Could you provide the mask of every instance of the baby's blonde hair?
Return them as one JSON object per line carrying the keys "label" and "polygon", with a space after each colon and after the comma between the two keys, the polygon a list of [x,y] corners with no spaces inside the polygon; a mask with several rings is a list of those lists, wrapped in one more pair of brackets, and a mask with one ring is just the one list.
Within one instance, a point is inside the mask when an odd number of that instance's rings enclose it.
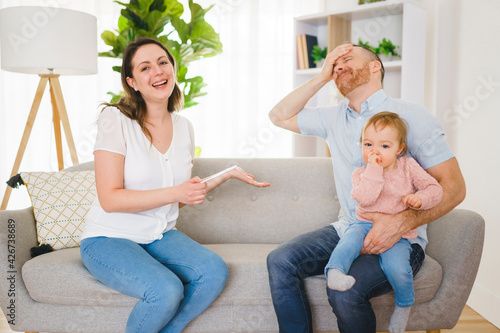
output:
{"label": "baby's blonde hair", "polygon": [[375,130],[383,129],[388,126],[396,130],[398,134],[398,138],[400,142],[400,147],[403,146],[403,148],[399,156],[404,156],[408,152],[407,143],[406,145],[407,127],[408,127],[406,122],[404,119],[400,118],[398,114],[391,112],[385,111],[376,114],[369,119],[362,128],[361,142],[363,139],[364,130],[370,126],[374,126]]}

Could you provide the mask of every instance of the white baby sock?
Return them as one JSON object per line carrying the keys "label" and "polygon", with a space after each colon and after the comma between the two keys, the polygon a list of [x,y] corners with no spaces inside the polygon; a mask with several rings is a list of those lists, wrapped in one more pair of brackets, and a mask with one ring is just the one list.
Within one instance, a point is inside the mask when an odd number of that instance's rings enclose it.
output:
{"label": "white baby sock", "polygon": [[391,318],[389,326],[389,331],[392,333],[404,333],[406,327],[410,312],[411,307],[404,307],[404,308],[396,306],[392,315]]}
{"label": "white baby sock", "polygon": [[355,278],[349,275],[344,274],[343,272],[338,269],[332,268],[327,270],[327,284],[329,288],[333,290],[344,291],[349,290],[353,286],[355,282]]}

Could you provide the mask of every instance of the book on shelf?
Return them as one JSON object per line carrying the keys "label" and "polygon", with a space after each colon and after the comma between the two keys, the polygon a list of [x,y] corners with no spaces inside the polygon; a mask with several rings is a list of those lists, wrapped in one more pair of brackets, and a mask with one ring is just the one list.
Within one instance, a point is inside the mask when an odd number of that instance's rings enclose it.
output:
{"label": "book on shelf", "polygon": [[303,45],[302,40],[302,35],[297,35],[296,37],[297,53],[298,69],[304,69],[305,64],[304,61]]}
{"label": "book on shelf", "polygon": [[304,69],[315,68],[314,59],[311,55],[314,45],[318,45],[318,41],[317,36],[310,35],[304,34],[300,34],[302,35],[297,35],[297,39],[296,43],[297,45],[297,49],[298,69]]}
{"label": "book on shelf", "polygon": [[303,60],[303,65],[302,69],[307,69],[309,68],[308,61],[307,47],[305,35],[303,34],[304,35],[300,35],[301,39],[301,49]]}
{"label": "book on shelf", "polygon": [[314,46],[317,45],[318,45],[318,40],[317,36],[307,35],[305,35],[306,45],[307,54],[308,64],[308,68],[315,68],[316,66],[314,62],[314,58],[312,56],[312,51]]}

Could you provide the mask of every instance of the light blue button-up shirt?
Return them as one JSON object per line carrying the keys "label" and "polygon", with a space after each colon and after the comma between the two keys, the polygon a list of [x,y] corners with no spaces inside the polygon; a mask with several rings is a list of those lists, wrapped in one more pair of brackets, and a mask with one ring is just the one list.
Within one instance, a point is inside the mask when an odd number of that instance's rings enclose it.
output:
{"label": "light blue button-up shirt", "polygon": [[[327,141],[332,156],[333,168],[337,193],[343,214],[333,225],[341,236],[350,222],[355,221],[357,202],[351,197],[352,185],[351,175],[355,169],[366,165],[363,160],[360,140],[362,128],[366,121],[375,114],[384,111],[395,112],[408,122],[408,133],[407,138],[408,152],[406,156],[414,158],[425,170],[448,160],[454,156],[447,143],[443,129],[434,117],[421,105],[388,97],[383,90],[379,90],[367,99],[361,106],[361,112],[358,113],[350,108],[347,98],[343,100],[336,106],[305,108],[298,113],[298,124],[301,134],[317,136]],[[419,237],[410,241],[420,244],[424,250],[427,243],[426,224],[418,228]]]}

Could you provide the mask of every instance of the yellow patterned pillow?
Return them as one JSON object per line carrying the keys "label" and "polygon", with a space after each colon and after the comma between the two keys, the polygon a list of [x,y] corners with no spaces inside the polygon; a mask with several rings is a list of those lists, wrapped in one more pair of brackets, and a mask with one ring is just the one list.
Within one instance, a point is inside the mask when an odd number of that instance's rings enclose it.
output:
{"label": "yellow patterned pillow", "polygon": [[76,247],[80,245],[80,238],[83,230],[84,218],[96,196],[95,179],[94,170],[87,171],[67,172],[22,172],[20,175],[27,188],[33,206],[34,214],[37,226],[37,237],[40,244],[48,244],[55,250],[65,248]]}

